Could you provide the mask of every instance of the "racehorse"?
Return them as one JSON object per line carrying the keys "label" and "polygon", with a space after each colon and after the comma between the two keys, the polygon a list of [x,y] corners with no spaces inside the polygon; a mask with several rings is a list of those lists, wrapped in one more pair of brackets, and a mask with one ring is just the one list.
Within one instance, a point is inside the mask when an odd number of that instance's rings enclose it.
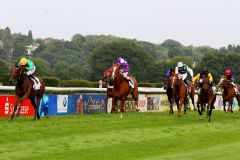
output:
{"label": "racehorse", "polygon": [[[124,105],[127,98],[128,94],[131,94],[133,99],[135,100],[135,104],[137,108],[138,98],[138,84],[135,78],[131,76],[129,78],[133,81],[134,85],[134,86],[133,90],[129,85],[129,82],[124,77],[121,73],[120,70],[120,66],[116,64],[113,64],[111,68],[110,77],[110,81],[112,81],[113,88],[112,89],[112,99],[113,97],[112,106],[112,112],[115,111],[116,111],[117,100],[119,100],[121,101],[119,106],[120,108],[121,113],[123,112],[125,111]],[[122,114],[121,114],[121,118],[122,118]]]}
{"label": "racehorse", "polygon": [[[234,98],[235,96],[238,102],[238,107],[240,104],[240,95],[235,93],[235,91],[231,83],[227,80],[226,76],[222,76],[220,80],[219,85],[222,86],[223,90],[222,96],[223,100],[223,101],[224,112],[226,112],[226,102],[229,102],[228,113],[230,110],[232,114],[233,113],[233,109],[232,108]],[[237,85],[238,87],[239,89],[239,85]],[[240,107],[239,110],[240,112]]]}
{"label": "racehorse", "polygon": [[164,84],[163,86],[166,91],[166,92],[170,106],[169,114],[173,114],[173,105],[174,101],[173,96],[173,89],[170,84],[171,80],[171,75],[173,75],[175,71],[174,69],[170,69],[170,73],[169,74],[165,76],[164,80]]}
{"label": "racehorse", "polygon": [[[34,108],[35,112],[34,116],[34,120],[36,120],[36,115],[38,120],[39,118],[40,120],[40,116],[38,112],[38,108],[41,100],[43,96],[44,90],[45,92],[45,87],[44,83],[42,79],[38,77],[39,81],[39,82],[41,85],[39,90],[35,90],[33,87],[34,83],[26,74],[25,75],[23,69],[20,67],[14,66],[16,67],[11,67],[9,81],[12,82],[18,82],[16,83],[15,92],[15,102],[14,109],[11,116],[9,121],[13,121],[14,116],[17,109],[18,107],[18,111],[17,115],[21,114],[20,113],[22,103],[26,100],[29,99],[31,100],[31,103]],[[35,96],[37,100],[36,104],[35,102]]]}
{"label": "racehorse", "polygon": [[183,81],[184,80],[179,79],[177,74],[173,73],[175,74],[171,75],[171,79],[170,84],[173,90],[173,95],[175,102],[177,106],[178,112],[178,116],[181,116],[181,113],[182,105],[184,105],[184,113],[186,114],[188,102],[189,100],[188,95],[188,93],[192,101],[193,106],[194,104],[194,95],[195,89],[191,82],[188,82],[190,87],[191,87],[191,91],[189,92],[187,87]]}
{"label": "racehorse", "polygon": [[202,115],[205,103],[206,105],[207,103],[207,116],[209,123],[211,119],[212,109],[213,109],[216,98],[216,94],[213,93],[213,90],[208,79],[209,78],[202,78],[201,81],[202,81],[201,86],[202,86],[199,95],[198,93],[198,97],[197,106],[199,114],[199,120],[202,120]]}

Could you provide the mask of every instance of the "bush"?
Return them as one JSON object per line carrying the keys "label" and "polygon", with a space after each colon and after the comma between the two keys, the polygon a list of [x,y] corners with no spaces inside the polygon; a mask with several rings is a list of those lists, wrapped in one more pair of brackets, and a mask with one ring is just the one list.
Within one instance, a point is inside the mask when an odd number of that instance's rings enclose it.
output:
{"label": "bush", "polygon": [[154,86],[157,88],[162,88],[163,87],[163,83],[161,82],[157,83],[154,83]]}
{"label": "bush", "polygon": [[12,85],[9,81],[9,76],[11,75],[7,74],[4,74],[2,77],[1,81],[3,86],[13,86],[16,84],[12,83]]}
{"label": "bush", "polygon": [[56,77],[44,77],[42,78],[45,84],[45,86],[55,87],[60,86],[60,79]]}
{"label": "bush", "polygon": [[92,88],[93,87],[93,83],[89,81],[85,80],[62,80],[61,82],[61,86],[64,87],[91,87]]}

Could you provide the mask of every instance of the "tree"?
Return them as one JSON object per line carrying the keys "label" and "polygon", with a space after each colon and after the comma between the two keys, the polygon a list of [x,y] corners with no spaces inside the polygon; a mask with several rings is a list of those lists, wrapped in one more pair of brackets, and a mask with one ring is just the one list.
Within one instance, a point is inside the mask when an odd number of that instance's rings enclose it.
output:
{"label": "tree", "polygon": [[170,49],[176,47],[180,47],[181,49],[182,45],[180,42],[174,40],[168,39],[164,41],[161,45],[163,47]]}
{"label": "tree", "polygon": [[31,29],[30,31],[29,29],[28,36],[27,35],[29,44],[32,44],[33,42],[33,38]]}
{"label": "tree", "polygon": [[0,82],[2,79],[4,74],[9,74],[10,72],[10,68],[6,62],[2,59],[0,59],[0,67],[1,65],[0,70]]}
{"label": "tree", "polygon": [[176,56],[183,56],[183,52],[182,48],[178,47],[174,47],[170,49],[169,48],[168,54],[169,58],[172,58]]}
{"label": "tree", "polygon": [[102,78],[102,74],[104,70],[108,69],[112,64],[118,57],[121,57],[125,59],[129,62],[130,66],[130,70],[129,74],[135,76],[135,78],[139,81],[149,81],[148,76],[149,64],[150,64],[155,61],[154,60],[142,47],[138,46],[135,42],[128,40],[122,40],[120,41],[107,44],[95,50],[94,51],[92,55],[90,57],[89,62],[92,73],[91,76],[92,74],[91,80],[96,81]]}

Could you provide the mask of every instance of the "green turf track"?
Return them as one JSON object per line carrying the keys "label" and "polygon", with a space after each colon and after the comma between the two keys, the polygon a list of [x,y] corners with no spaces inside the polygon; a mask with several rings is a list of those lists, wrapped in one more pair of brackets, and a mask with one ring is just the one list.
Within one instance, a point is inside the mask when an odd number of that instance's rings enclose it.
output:
{"label": "green turf track", "polygon": [[8,123],[8,118],[0,118],[1,127],[0,130],[0,158],[5,160],[12,159],[16,160],[19,159],[25,160],[54,159],[58,160],[63,159],[106,160],[112,159],[115,160],[159,160],[163,159],[172,160],[224,160],[228,159],[235,160],[240,160],[240,113],[238,112],[232,114],[214,110],[211,124],[204,118],[202,121],[198,120],[198,113],[195,111],[191,111],[181,117],[174,115],[169,116],[167,112],[155,113],[138,113],[134,112],[128,113],[124,113],[123,119],[120,119],[120,114],[102,114],[80,115],[57,116],[45,118],[34,122],[31,117],[17,117],[13,123]]}

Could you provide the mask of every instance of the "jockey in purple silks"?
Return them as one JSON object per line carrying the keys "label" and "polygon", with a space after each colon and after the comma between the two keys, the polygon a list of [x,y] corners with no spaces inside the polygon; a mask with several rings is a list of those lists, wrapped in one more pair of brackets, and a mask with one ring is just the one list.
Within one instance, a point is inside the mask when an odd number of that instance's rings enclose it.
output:
{"label": "jockey in purple silks", "polygon": [[122,58],[118,58],[115,63],[116,64],[120,66],[120,71],[124,78],[129,81],[129,84],[131,88],[134,88],[134,84],[132,80],[128,77],[129,67],[129,65],[127,61]]}

